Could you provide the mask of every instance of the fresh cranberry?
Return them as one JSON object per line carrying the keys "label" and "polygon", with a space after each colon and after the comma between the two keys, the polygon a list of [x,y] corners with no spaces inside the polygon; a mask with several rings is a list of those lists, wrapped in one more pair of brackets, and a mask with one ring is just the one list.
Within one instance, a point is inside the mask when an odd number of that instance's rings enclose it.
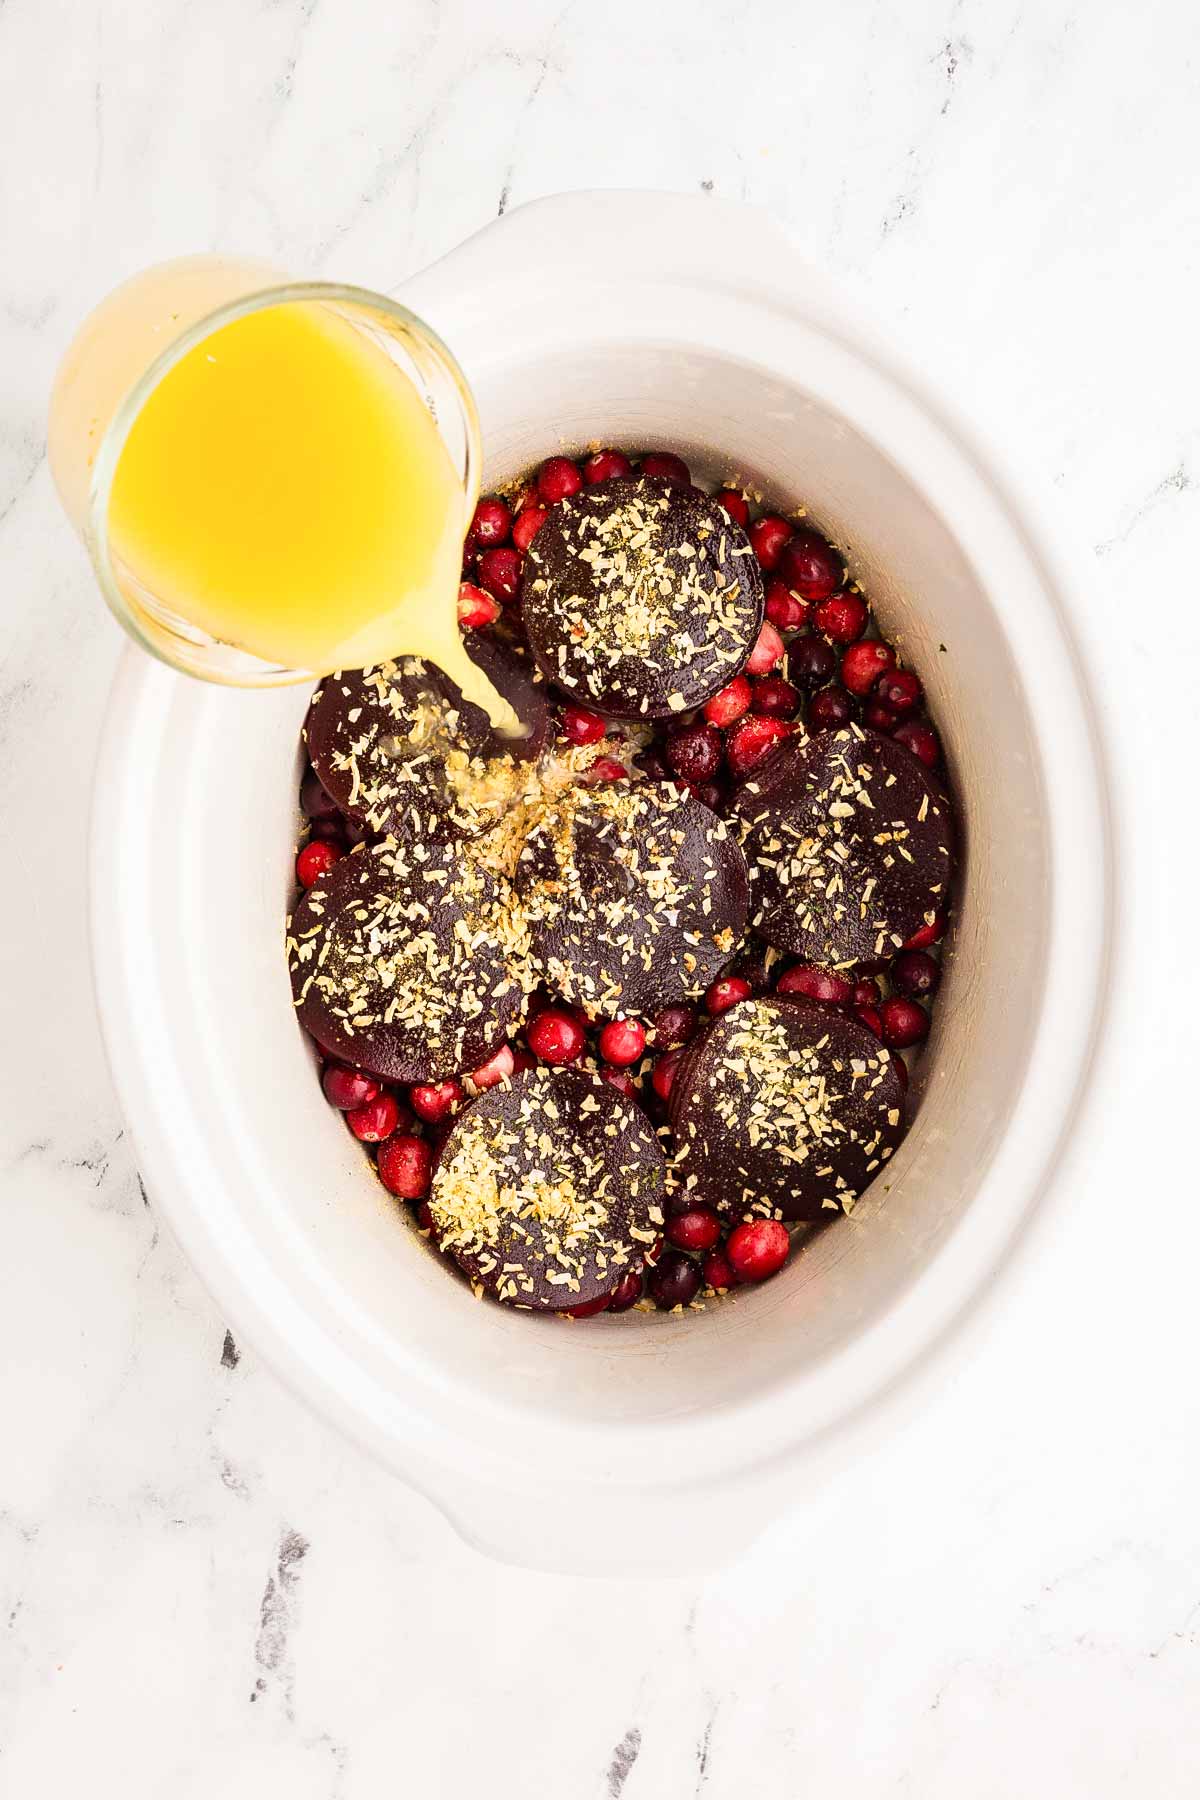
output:
{"label": "fresh cranberry", "polygon": [[908,717],[920,704],[923,697],[923,688],[919,678],[910,670],[893,669],[881,676],[875,687],[875,698],[899,718]]}
{"label": "fresh cranberry", "polygon": [[590,764],[587,771],[589,781],[596,783],[628,779],[628,771],[623,763],[612,757],[600,757]]}
{"label": "fresh cranberry", "polygon": [[736,779],[743,779],[766,758],[779,742],[791,735],[791,728],[786,722],[753,714],[743,719],[733,729],[726,744],[726,756],[728,767]]}
{"label": "fresh cranberry", "polygon": [[[414,1135],[402,1134],[390,1137],[379,1149],[376,1166],[380,1179],[387,1190],[398,1198],[410,1201],[423,1199],[430,1189],[432,1156],[430,1144]],[[433,1222],[431,1217],[426,1229],[432,1228]]]}
{"label": "fresh cranberry", "polygon": [[676,1048],[659,1057],[655,1063],[652,1072],[652,1086],[659,1099],[665,1102],[669,1099],[681,1052]]}
{"label": "fresh cranberry", "polygon": [[726,1290],[733,1286],[735,1279],[732,1267],[723,1249],[713,1249],[703,1257],[701,1265],[704,1282],[708,1287],[718,1291]]}
{"label": "fresh cranberry", "polygon": [[664,1008],[655,1015],[653,1021],[654,1042],[657,1046],[669,1048],[681,1046],[690,1040],[696,1028],[696,1015],[692,1008],[685,1005],[675,1005]]}
{"label": "fresh cranberry", "polygon": [[326,1067],[322,1076],[323,1091],[328,1104],[346,1113],[365,1105],[381,1096],[381,1086],[374,1078],[361,1071],[331,1062]]}
{"label": "fresh cranberry", "polygon": [[612,1293],[609,1312],[622,1313],[632,1308],[642,1296],[643,1278],[641,1269],[631,1269],[622,1278]]}
{"label": "fresh cranberry", "polygon": [[610,1067],[604,1067],[598,1071],[600,1078],[622,1095],[626,1099],[634,1101],[637,1097],[637,1086],[627,1070]]}
{"label": "fresh cranberry", "polygon": [[800,527],[786,544],[781,554],[779,566],[783,579],[808,601],[822,602],[841,586],[845,572],[841,558],[821,534],[810,528]]}
{"label": "fresh cranberry", "polygon": [[787,1260],[790,1249],[790,1238],[786,1226],[780,1221],[763,1219],[745,1222],[735,1227],[729,1236],[726,1249],[730,1265],[737,1279],[742,1282],[757,1282],[774,1275]]}
{"label": "fresh cranberry", "polygon": [[787,668],[790,679],[811,687],[822,686],[830,680],[836,669],[837,657],[830,643],[822,637],[814,635],[806,635],[793,642],[789,650]]}
{"label": "fresh cranberry", "polygon": [[798,994],[820,1003],[841,1006],[850,1001],[853,990],[853,983],[839,971],[806,964],[798,964],[789,969],[779,980],[776,990],[782,994]]}
{"label": "fresh cranberry", "polygon": [[845,689],[837,685],[832,685],[818,691],[810,700],[806,712],[806,723],[812,731],[836,730],[846,725],[853,716],[853,704]]}
{"label": "fresh cranberry", "polygon": [[781,675],[775,674],[759,678],[754,685],[752,707],[756,714],[777,718],[793,718],[799,710],[801,697],[798,689]]}
{"label": "fresh cranberry", "polygon": [[563,456],[554,456],[542,464],[537,477],[537,489],[539,498],[545,506],[551,506],[578,492],[583,484],[579,469],[573,461]]}
{"label": "fresh cranberry", "polygon": [[592,485],[612,479],[628,478],[632,473],[632,464],[624,454],[616,450],[606,449],[594,453],[585,460],[582,466],[583,479],[586,484]]}
{"label": "fresh cranberry", "polygon": [[699,784],[691,784],[691,790],[695,798],[714,811],[720,811],[726,798],[725,791],[719,782],[707,782]]}
{"label": "fresh cranberry", "polygon": [[400,1115],[398,1103],[391,1094],[382,1093],[377,1098],[349,1111],[345,1115],[347,1125],[355,1137],[362,1142],[378,1144],[391,1137],[399,1123]]}
{"label": "fresh cranberry", "polygon": [[618,1068],[626,1067],[640,1060],[646,1049],[646,1033],[644,1028],[637,1020],[621,1018],[611,1021],[602,1029],[599,1039],[600,1054],[605,1061]]}
{"label": "fresh cranberry", "polygon": [[512,1050],[513,1076],[534,1068],[538,1065],[536,1058],[528,1051],[517,1047]]}
{"label": "fresh cranberry", "polygon": [[879,1010],[874,1006],[868,1005],[854,1007],[855,1016],[878,1038],[882,1038],[882,1023]]}
{"label": "fresh cranberry", "polygon": [[494,622],[500,615],[501,608],[497,600],[478,586],[465,581],[460,584],[457,606],[458,623],[466,629],[476,629]]}
{"label": "fresh cranberry", "polygon": [[572,744],[585,745],[596,742],[607,734],[608,727],[604,717],[578,706],[569,704],[564,707],[562,719],[563,733]]}
{"label": "fresh cranberry", "polygon": [[573,1319],[583,1319],[595,1316],[611,1307],[612,1294],[602,1294],[589,1301],[571,1307],[560,1309],[561,1316],[569,1317]]}
{"label": "fresh cranberry", "polygon": [[698,1265],[690,1258],[676,1249],[667,1250],[650,1273],[647,1284],[650,1296],[658,1309],[665,1311],[688,1306],[698,1293],[701,1283],[701,1275]]}
{"label": "fresh cranberry", "polygon": [[844,653],[841,666],[842,681],[849,692],[861,698],[869,694],[879,675],[892,667],[895,661],[895,653],[891,646],[879,640],[865,640],[850,645]]}
{"label": "fresh cranberry", "polygon": [[433,1216],[431,1207],[427,1199],[422,1199],[416,1206],[415,1216],[418,1228],[421,1233],[432,1238],[437,1243],[440,1239],[440,1233]]}
{"label": "fresh cranberry", "polygon": [[889,1049],[898,1050],[908,1048],[923,1041],[929,1030],[929,1015],[923,1008],[910,999],[894,995],[883,1002],[879,1010],[882,1039]]}
{"label": "fresh cranberry", "polygon": [[941,751],[939,739],[933,728],[928,725],[912,721],[905,721],[895,731],[894,740],[902,745],[928,767],[935,767],[940,759]]}
{"label": "fresh cranberry", "polygon": [[738,675],[707,702],[703,708],[704,717],[712,725],[724,729],[732,725],[748,711],[751,703],[751,686],[745,675]]}
{"label": "fresh cranberry", "polygon": [[750,983],[740,976],[727,976],[712,983],[705,994],[705,1007],[712,1016],[719,1016],[751,996],[752,990]]}
{"label": "fresh cranberry", "polygon": [[720,768],[723,756],[722,738],[714,726],[708,723],[695,722],[678,728],[667,736],[664,748],[665,757],[672,771],[682,779],[694,783],[706,782],[712,779]]}
{"label": "fresh cranberry", "polygon": [[693,1252],[704,1252],[715,1246],[721,1236],[721,1224],[716,1213],[708,1206],[694,1205],[668,1219],[665,1230],[668,1241],[678,1249]]}
{"label": "fresh cranberry", "polygon": [[508,506],[497,497],[483,497],[477,504],[468,533],[468,539],[481,548],[502,544],[508,538],[512,522],[512,515]]}
{"label": "fresh cranberry", "polygon": [[747,527],[749,520],[749,503],[741,493],[731,489],[722,489],[715,497],[716,501],[733,521],[743,528]]}
{"label": "fresh cranberry", "polygon": [[881,991],[878,983],[873,977],[859,977],[854,983],[851,998],[851,1002],[854,1007],[876,1008],[881,998]]}
{"label": "fresh cranberry", "polygon": [[895,713],[875,697],[869,697],[864,705],[863,714],[863,721],[866,726],[885,735],[892,733],[899,721]]}
{"label": "fresh cranberry", "polygon": [[763,515],[749,528],[749,537],[757,560],[764,571],[774,573],[778,568],[783,547],[793,535],[794,527],[790,522],[776,515]]}
{"label": "fresh cranberry", "polygon": [[539,1014],[527,1027],[526,1035],[530,1048],[541,1061],[556,1065],[574,1062],[580,1057],[586,1045],[585,1031],[571,1014],[558,1009],[550,1009]]}
{"label": "fresh cranberry", "polygon": [[890,972],[893,985],[901,994],[913,999],[927,998],[935,993],[940,982],[942,972],[940,963],[924,951],[918,950],[902,950],[893,961]]}
{"label": "fresh cranberry", "polygon": [[931,920],[927,920],[903,945],[904,950],[924,949],[934,943],[939,942],[944,935],[948,924],[948,915],[944,912],[937,912]]}
{"label": "fresh cranberry", "polygon": [[321,783],[314,770],[310,767],[306,771],[300,786],[300,806],[307,818],[313,822],[331,820],[340,823],[340,814],[336,803]]}
{"label": "fresh cranberry", "polygon": [[814,616],[814,622],[818,630],[835,643],[850,644],[861,637],[868,621],[868,608],[860,595],[852,592],[834,594],[818,606]]}
{"label": "fresh cranberry", "polygon": [[313,839],[299,852],[296,862],[296,876],[301,885],[307,889],[321,876],[327,873],[340,858],[341,853],[335,843],[322,839]]}
{"label": "fresh cranberry", "polygon": [[809,603],[782,580],[774,579],[767,583],[765,598],[765,611],[767,619],[780,631],[798,630],[808,622],[811,610]]}
{"label": "fresh cranberry", "polygon": [[776,666],[784,655],[785,646],[778,630],[768,621],[764,621],[755,644],[745,665],[745,673],[757,676],[765,675]]}
{"label": "fresh cranberry", "polygon": [[512,543],[521,554],[527,553],[529,547],[549,515],[547,509],[536,505],[527,507],[519,513],[512,527]]}
{"label": "fresh cranberry", "polygon": [[671,453],[652,453],[643,458],[641,466],[641,474],[646,477],[681,484],[691,484],[691,474],[688,464],[681,458]]}
{"label": "fresh cranberry", "polygon": [[909,1071],[904,1058],[894,1054],[891,1058],[891,1065],[899,1079],[902,1092],[906,1092],[909,1085]]}
{"label": "fresh cranberry", "polygon": [[408,1098],[413,1111],[420,1118],[429,1123],[439,1123],[453,1113],[464,1097],[460,1083],[451,1078],[434,1085],[416,1085],[410,1088]]}
{"label": "fresh cranberry", "polygon": [[514,1063],[513,1052],[510,1046],[502,1044],[484,1064],[472,1072],[469,1078],[476,1089],[481,1091],[489,1089],[510,1078],[514,1071]]}
{"label": "fresh cranberry", "polygon": [[521,575],[521,558],[517,551],[509,547],[496,547],[487,550],[480,556],[477,567],[478,582],[491,596],[503,605],[512,601],[518,593]]}
{"label": "fresh cranberry", "polygon": [[517,516],[529,508],[539,506],[536,484],[523,488],[516,501],[514,510]]}

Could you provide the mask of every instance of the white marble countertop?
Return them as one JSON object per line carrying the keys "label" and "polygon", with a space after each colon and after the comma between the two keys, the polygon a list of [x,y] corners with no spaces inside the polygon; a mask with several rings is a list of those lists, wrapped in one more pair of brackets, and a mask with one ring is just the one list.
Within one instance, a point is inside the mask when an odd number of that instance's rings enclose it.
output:
{"label": "white marble countertop", "polygon": [[[0,3],[3,261],[0,271],[0,750],[4,895],[0,1442],[0,1792],[25,1800],[70,1794],[311,1800],[542,1794],[573,1800],[757,1800],[757,1796],[1193,1796],[1200,1787],[1200,1451],[1195,1288],[1200,1222],[1185,1144],[1198,990],[1182,927],[1198,871],[1189,773],[1196,752],[1200,466],[1195,383],[1200,224],[1195,168],[1200,29],[1184,0],[1149,0],[1137,10],[1073,0],[909,0],[909,5],[522,0],[494,9],[452,0],[92,0],[72,5]],[[55,507],[42,450],[44,399],[57,356],[86,305],[133,267],[197,247],[257,251],[288,267],[388,287],[506,207],[557,189],[601,184],[697,189],[768,203],[794,227],[810,257],[861,287],[1027,457],[1098,549],[1094,626],[1120,640],[1149,867],[1139,931],[1145,1034],[1130,1050],[1128,1104],[970,1352],[907,1426],[754,1543],[749,1522],[728,1521],[745,1554],[707,1581],[591,1583],[494,1567],[460,1545],[437,1514],[312,1418],[235,1342],[141,1193],[93,1025],[85,935],[83,843],[96,735],[119,642]]]}

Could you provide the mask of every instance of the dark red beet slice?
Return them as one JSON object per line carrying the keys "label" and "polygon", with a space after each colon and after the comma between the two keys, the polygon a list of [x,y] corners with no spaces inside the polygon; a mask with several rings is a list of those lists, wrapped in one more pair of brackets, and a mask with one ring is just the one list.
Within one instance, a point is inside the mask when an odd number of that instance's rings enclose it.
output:
{"label": "dark red beet slice", "polygon": [[594,1017],[649,1014],[704,991],[737,951],[747,918],[748,884],[744,858],[725,822],[678,786],[648,782],[569,788],[539,816],[528,835],[517,866],[516,886],[530,930],[533,953],[551,987]]}
{"label": "dark red beet slice", "polygon": [[865,1189],[904,1136],[904,1090],[894,1060],[867,1028],[851,1018],[805,1000],[776,997],[747,999],[711,1023],[684,1053],[670,1093],[670,1124],[679,1146],[675,1168],[686,1193],[732,1217],[774,1216],[789,1221],[815,1221],[846,1207]]}
{"label": "dark red beet slice", "polygon": [[529,548],[522,587],[523,620],[535,658],[546,675],[579,702],[621,719],[665,717],[698,707],[726,686],[748,660],[764,616],[762,577],[745,532],[715,502],[696,489],[644,479],[618,479],[585,488],[556,507]]}
{"label": "dark red beet slice", "polygon": [[752,875],[751,924],[768,943],[813,963],[839,965],[890,956],[947,903],[954,865],[952,813],[948,797],[934,775],[901,746],[875,732],[854,725],[787,743],[733,793],[730,824],[740,837]]}
{"label": "dark red beet slice", "polygon": [[313,696],[304,730],[308,751],[319,780],[343,812],[378,833],[413,842],[473,836],[490,828],[520,796],[549,735],[549,712],[540,676],[495,640],[472,635],[464,647],[530,729],[523,739],[506,738],[493,730],[482,708],[464,701],[457,685],[436,666],[408,656],[364,671],[339,672],[326,677]]}
{"label": "dark red beet slice", "polygon": [[489,1089],[456,1119],[434,1171],[430,1203],[440,1249],[453,1256],[470,1279],[503,1302],[539,1310],[575,1309],[611,1292],[640,1261],[662,1229],[666,1165],[652,1125],[639,1108],[593,1074],[578,1070],[537,1068]]}
{"label": "dark red beet slice", "polygon": [[507,884],[475,862],[463,845],[445,844],[416,853],[391,841],[344,857],[299,900],[289,927],[288,954],[294,998],[302,1024],[329,1052],[392,1082],[432,1084],[480,1064],[522,1014],[526,998],[522,978],[524,941]]}

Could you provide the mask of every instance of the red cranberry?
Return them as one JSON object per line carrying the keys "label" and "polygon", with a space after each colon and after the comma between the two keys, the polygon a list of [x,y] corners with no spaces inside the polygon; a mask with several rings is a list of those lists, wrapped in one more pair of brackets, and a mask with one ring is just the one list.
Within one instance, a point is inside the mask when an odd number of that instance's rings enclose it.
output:
{"label": "red cranberry", "polygon": [[764,621],[755,644],[745,665],[745,673],[757,676],[765,675],[777,665],[783,656],[785,647],[779,632],[769,621]]}
{"label": "red cranberry", "polygon": [[652,453],[643,458],[641,466],[641,474],[646,477],[681,484],[691,484],[691,475],[689,466],[683,459],[671,453]]}
{"label": "red cranberry", "polygon": [[699,784],[691,784],[691,790],[695,798],[714,811],[720,811],[725,801],[725,792],[719,782],[708,782]]}
{"label": "red cranberry", "polygon": [[589,781],[596,783],[628,779],[628,770],[618,759],[606,756],[598,758],[589,765],[587,772]]}
{"label": "red cranberry", "polygon": [[780,1221],[762,1219],[745,1222],[735,1227],[729,1236],[726,1249],[730,1265],[737,1279],[742,1282],[757,1282],[774,1275],[787,1260],[790,1250],[790,1238],[786,1226]]}
{"label": "red cranberry", "polygon": [[892,1050],[904,1049],[922,1042],[929,1032],[929,1014],[912,1000],[897,995],[883,1001],[879,1011],[882,1041]]}
{"label": "red cranberry", "polygon": [[[401,1134],[389,1138],[380,1148],[377,1158],[377,1170],[384,1187],[396,1197],[410,1201],[423,1199],[429,1193],[432,1161],[431,1147],[426,1141],[413,1135]],[[431,1216],[429,1223],[422,1228],[433,1229],[433,1221]]]}
{"label": "red cranberry", "polygon": [[882,675],[875,687],[875,698],[899,718],[908,717],[920,704],[923,697],[923,689],[920,680],[912,671],[894,669]]}
{"label": "red cranberry", "polygon": [[400,1116],[398,1103],[391,1094],[382,1093],[377,1098],[345,1113],[347,1126],[360,1142],[378,1144],[391,1137],[398,1125]]}
{"label": "red cranberry", "polygon": [[716,501],[733,521],[743,528],[747,527],[749,520],[749,503],[741,493],[731,489],[722,489],[715,497]]}
{"label": "red cranberry", "polygon": [[850,1001],[854,1007],[876,1008],[881,998],[881,991],[877,981],[870,977],[860,977],[855,981]]}
{"label": "red cranberry", "polygon": [[622,1313],[632,1308],[642,1296],[643,1279],[641,1270],[631,1269],[624,1275],[612,1294],[609,1312]]}
{"label": "red cranberry", "polygon": [[602,1294],[589,1301],[571,1307],[560,1309],[560,1315],[574,1319],[585,1319],[597,1315],[611,1307],[612,1294]]}
{"label": "red cranberry", "polygon": [[599,1039],[600,1054],[605,1061],[619,1069],[638,1062],[646,1050],[646,1033],[644,1027],[636,1020],[623,1018],[611,1021],[602,1029]]}
{"label": "red cranberry", "polygon": [[518,593],[521,575],[521,558],[517,551],[509,547],[496,547],[487,550],[480,556],[477,567],[479,585],[503,605],[512,601]]}
{"label": "red cranberry", "polygon": [[800,595],[788,587],[784,581],[776,579],[767,583],[765,599],[766,618],[781,631],[797,630],[808,622],[811,609],[809,603]]}
{"label": "red cranberry", "polygon": [[850,645],[843,655],[841,669],[843,684],[853,694],[862,698],[870,692],[880,674],[891,668],[895,661],[895,653],[891,646],[879,640],[864,640]]}
{"label": "red cranberry", "polygon": [[866,726],[885,735],[890,734],[898,723],[897,715],[888,707],[873,696],[866,701],[863,712],[863,721]]}
{"label": "red cranberry", "polygon": [[732,1267],[723,1249],[713,1249],[703,1257],[701,1266],[704,1282],[708,1287],[718,1291],[725,1291],[734,1285],[735,1279]]}
{"label": "red cranberry", "polygon": [[698,1265],[690,1258],[677,1250],[673,1249],[665,1252],[648,1277],[647,1287],[656,1307],[664,1311],[688,1306],[698,1293],[701,1283],[701,1275]]}
{"label": "red cranberry", "polygon": [[834,594],[818,606],[814,616],[815,628],[834,642],[844,644],[852,643],[861,637],[868,621],[868,608],[860,595],[852,592]]}
{"label": "red cranberry", "polygon": [[497,600],[476,585],[465,581],[460,584],[457,606],[458,623],[465,629],[476,629],[494,622],[500,615],[501,608]]}
{"label": "red cranberry", "polygon": [[519,1048],[513,1048],[512,1053],[513,1068],[512,1072],[514,1076],[525,1071],[535,1068],[537,1064],[536,1058],[526,1050]]}
{"label": "red cranberry", "polygon": [[307,889],[321,876],[327,873],[340,858],[341,853],[335,843],[322,839],[311,840],[299,853],[296,862],[296,876],[301,885]]}
{"label": "red cranberry", "polygon": [[853,705],[845,689],[837,685],[832,685],[818,691],[810,700],[806,712],[806,723],[812,731],[836,730],[846,725],[853,716]]}
{"label": "red cranberry", "polygon": [[665,742],[664,753],[671,770],[682,779],[694,783],[706,782],[712,779],[720,768],[723,756],[723,744],[719,733],[712,724],[698,722],[678,728],[669,734]]}
{"label": "red cranberry", "polygon": [[519,495],[515,504],[515,512],[518,516],[524,511],[538,505],[538,496],[535,484],[524,488]]}
{"label": "red cranberry", "polygon": [[312,822],[332,820],[340,825],[340,814],[336,803],[321,783],[314,770],[310,767],[306,771],[300,787],[300,803],[302,811]]}
{"label": "red cranberry", "polygon": [[751,699],[751,686],[745,675],[738,675],[707,702],[703,708],[704,717],[712,725],[723,729],[732,725],[749,710]]}
{"label": "red cranberry", "polygon": [[783,548],[794,532],[794,526],[787,520],[775,515],[763,515],[749,528],[749,537],[757,560],[764,571],[774,573],[778,567]]}
{"label": "red cranberry", "polygon": [[583,484],[579,469],[573,461],[563,456],[554,456],[542,464],[537,477],[537,489],[539,498],[544,505],[551,506],[579,491]]}
{"label": "red cranberry", "polygon": [[654,1091],[661,1101],[666,1102],[669,1098],[681,1052],[676,1048],[659,1057],[653,1067],[651,1080]]}
{"label": "red cranberry", "polygon": [[421,1119],[429,1123],[439,1123],[453,1113],[464,1097],[460,1083],[451,1078],[434,1085],[416,1085],[410,1088],[408,1098],[413,1111]]}
{"label": "red cranberry", "polygon": [[921,949],[901,951],[893,961],[890,972],[893,985],[901,994],[913,999],[927,998],[935,993],[940,982],[942,972],[940,963]]}
{"label": "red cranberry", "polygon": [[779,980],[776,990],[782,994],[798,994],[820,1003],[841,1006],[849,1002],[853,991],[853,984],[846,976],[835,970],[800,963],[789,969]]}
{"label": "red cranberry", "polygon": [[637,1100],[637,1086],[627,1070],[610,1067],[604,1067],[598,1071],[600,1078],[628,1100]]}
{"label": "red cranberry", "polygon": [[937,912],[932,919],[928,919],[902,946],[906,950],[925,949],[930,945],[941,940],[945,933],[949,919],[945,912]]}
{"label": "red cranberry", "polygon": [[909,1085],[909,1071],[904,1058],[898,1055],[892,1055],[891,1064],[900,1081],[902,1092],[906,1092]]}
{"label": "red cranberry", "polygon": [[468,540],[482,548],[502,544],[508,538],[512,522],[512,515],[507,505],[497,497],[483,497],[477,504],[468,533]]}
{"label": "red cranberry", "polygon": [[752,995],[752,989],[750,983],[740,976],[727,976],[712,983],[706,992],[705,999],[706,1008],[711,1015],[719,1016]]}
{"label": "red cranberry", "polygon": [[801,526],[783,548],[779,565],[782,578],[808,601],[822,602],[841,586],[845,572],[841,558],[824,537],[813,529]]}
{"label": "red cranberry", "polygon": [[882,1038],[882,1024],[879,1010],[873,1005],[854,1007],[855,1015],[877,1038]]}
{"label": "red cranberry", "polygon": [[555,1065],[571,1063],[578,1059],[586,1046],[585,1031],[570,1013],[557,1009],[547,1009],[531,1021],[525,1031],[530,1048],[541,1061]]}
{"label": "red cranberry", "polygon": [[707,1251],[716,1245],[721,1235],[721,1224],[716,1213],[708,1206],[694,1205],[668,1219],[665,1230],[668,1241],[678,1249],[693,1252]]}
{"label": "red cranberry", "polygon": [[563,733],[573,745],[586,745],[597,741],[607,734],[607,723],[602,716],[578,706],[569,704],[564,707],[562,718]]}
{"label": "red cranberry", "polygon": [[738,722],[729,736],[726,748],[726,757],[729,769],[736,779],[743,779],[766,758],[779,742],[791,735],[792,728],[786,722],[753,714]]}
{"label": "red cranberry", "polygon": [[512,1048],[507,1045],[501,1045],[485,1063],[471,1073],[469,1078],[476,1089],[481,1091],[492,1088],[512,1076],[514,1069],[514,1060]]}
{"label": "red cranberry", "polygon": [[895,730],[894,740],[901,744],[928,767],[935,767],[939,761],[941,752],[939,739],[933,728],[926,724],[906,720]]}
{"label": "red cranberry", "polygon": [[526,508],[519,513],[512,527],[512,543],[521,554],[525,554],[548,516],[548,509],[534,505]]}
{"label": "red cranberry", "polygon": [[782,676],[777,674],[760,677],[754,685],[752,707],[756,714],[778,718],[793,718],[799,710],[801,697],[798,689]]}
{"label": "red cranberry", "polygon": [[806,635],[793,642],[788,653],[788,673],[790,678],[810,687],[822,686],[828,682],[834,673],[837,663],[836,654],[831,645],[822,636]]}
{"label": "red cranberry", "polygon": [[677,1005],[664,1008],[653,1017],[654,1044],[661,1047],[677,1047],[689,1041],[696,1029],[696,1016],[692,1008],[685,1005]]}
{"label": "red cranberry", "polygon": [[582,466],[583,479],[586,484],[592,485],[612,479],[627,478],[632,474],[632,464],[624,454],[616,450],[606,449],[594,453],[585,460]]}
{"label": "red cranberry", "polygon": [[331,1106],[346,1113],[360,1107],[378,1098],[382,1091],[379,1083],[365,1072],[330,1062],[322,1074],[322,1087],[326,1099]]}

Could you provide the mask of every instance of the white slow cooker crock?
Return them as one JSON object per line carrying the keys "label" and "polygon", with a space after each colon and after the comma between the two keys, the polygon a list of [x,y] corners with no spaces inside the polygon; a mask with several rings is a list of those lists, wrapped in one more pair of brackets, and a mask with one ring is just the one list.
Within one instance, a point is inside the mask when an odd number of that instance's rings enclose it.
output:
{"label": "white slow cooker crock", "polygon": [[708,199],[601,192],[539,201],[501,219],[406,286],[401,295],[451,343],[475,388],[492,486],[548,453],[598,442],[663,447],[740,474],[785,507],[801,503],[849,551],[889,634],[925,679],[965,819],[964,878],[932,1042],[915,1085],[917,1118],[885,1178],[776,1280],[693,1316],[633,1315],[575,1325],[478,1303],[404,1223],[321,1092],[291,1007],[282,931],[292,892],[301,689],[246,694],[193,684],[129,650],[117,678],[97,777],[104,826],[92,846],[94,950],[100,1012],[118,1087],[151,1193],[228,1319],[298,1392],[439,1505],[469,1541],[508,1559],[567,1570],[675,1569],[730,1553],[730,1520],[763,1522],[808,1489],[821,1463],[853,1454],[857,1432],[875,1431],[1006,1263],[1078,1133],[1109,989],[1115,903],[1112,803],[1080,582],[1046,523],[927,379],[917,376],[763,215]]}

